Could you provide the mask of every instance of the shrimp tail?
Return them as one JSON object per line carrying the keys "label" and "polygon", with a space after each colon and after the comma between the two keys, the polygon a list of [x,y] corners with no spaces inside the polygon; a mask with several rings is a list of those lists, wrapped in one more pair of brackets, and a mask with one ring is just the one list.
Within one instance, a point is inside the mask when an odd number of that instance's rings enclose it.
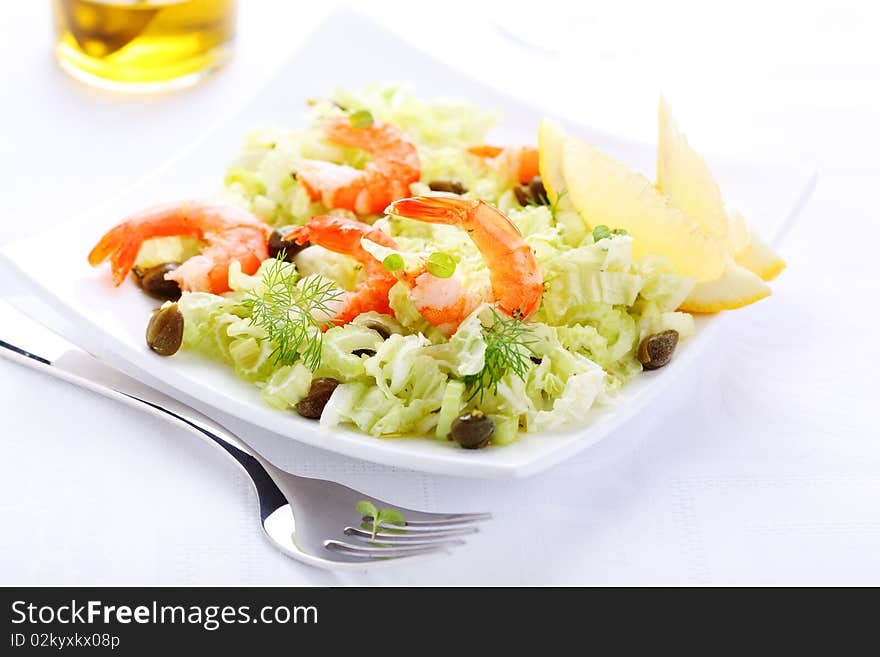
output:
{"label": "shrimp tail", "polygon": [[469,147],[467,150],[469,153],[478,157],[489,158],[495,158],[503,152],[503,148],[486,144]]}
{"label": "shrimp tail", "polygon": [[374,260],[361,246],[360,239],[364,237],[384,246],[395,249],[399,248],[395,241],[382,231],[362,222],[335,215],[317,215],[312,217],[308,223],[296,228],[285,235],[284,241],[293,241],[300,246],[312,241],[335,252],[353,256],[363,263],[368,263]]}
{"label": "shrimp tail", "polygon": [[431,223],[455,225],[461,224],[479,205],[481,201],[468,199],[449,197],[431,197],[423,196],[397,200],[387,207],[385,213]]}
{"label": "shrimp tail", "polygon": [[134,266],[144,240],[138,236],[127,236],[120,247],[111,255],[111,265],[112,277],[114,285],[118,287],[124,282],[128,274]]}
{"label": "shrimp tail", "polygon": [[308,244],[310,240],[310,236],[311,232],[308,224],[297,227],[290,231],[283,237],[283,241],[289,241],[301,246]]}
{"label": "shrimp tail", "polygon": [[92,249],[88,256],[89,263],[93,266],[97,266],[106,260],[111,254],[117,250],[124,240],[126,229],[124,225],[120,224],[108,231]]}
{"label": "shrimp tail", "polygon": [[134,265],[143,241],[138,235],[132,233],[128,224],[123,223],[108,231],[89,253],[88,258],[90,265],[97,266],[109,258],[111,262],[112,278],[114,286],[120,286],[125,280],[128,273]]}

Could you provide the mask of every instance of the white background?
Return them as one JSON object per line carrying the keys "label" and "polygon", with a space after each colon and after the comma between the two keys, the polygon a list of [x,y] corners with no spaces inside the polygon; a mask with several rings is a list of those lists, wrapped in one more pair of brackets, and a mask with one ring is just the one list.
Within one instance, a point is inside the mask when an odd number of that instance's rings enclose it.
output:
{"label": "white background", "polygon": [[[262,539],[249,483],[207,445],[152,419],[0,360],[0,584],[673,584],[816,583],[880,584],[880,436],[875,415],[880,281],[875,264],[880,227],[877,192],[880,181],[880,20],[872,2],[588,3],[576,9],[560,1],[533,3],[369,3],[369,14],[414,43],[481,79],[583,123],[648,142],[654,140],[656,95],[663,90],[694,145],[718,155],[816,168],[821,178],[811,201],[782,247],[790,268],[774,284],[773,297],[727,317],[716,347],[675,389],[607,442],[533,479],[505,482],[463,481],[380,468],[294,445],[290,461],[298,472],[330,477],[407,505],[442,510],[476,506],[494,511],[497,517],[471,545],[448,558],[369,575],[336,575],[310,569],[281,556]],[[94,91],[66,77],[52,62],[49,4],[35,0],[0,7],[0,191],[0,243],[68,219],[152,169],[199,134],[213,115],[253,93],[330,9],[332,3],[242,1],[237,57],[225,71],[190,92],[150,97],[129,97]],[[382,71],[369,71],[364,80],[382,79]]]}

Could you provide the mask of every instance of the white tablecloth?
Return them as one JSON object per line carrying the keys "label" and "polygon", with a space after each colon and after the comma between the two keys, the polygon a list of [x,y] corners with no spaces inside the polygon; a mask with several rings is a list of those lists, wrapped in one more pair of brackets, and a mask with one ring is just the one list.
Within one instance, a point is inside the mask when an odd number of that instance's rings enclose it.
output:
{"label": "white tablecloth", "polygon": [[[280,555],[262,538],[248,481],[204,443],[149,417],[0,360],[0,527],[0,584],[415,584],[880,583],[880,433],[874,420],[879,278],[877,271],[879,165],[877,13],[867,2],[845,7],[833,4],[736,3],[725,10],[703,3],[593,5],[569,15],[564,3],[544,2],[541,17],[534,6],[454,4],[441,16],[421,16],[413,4],[370,3],[371,11],[391,28],[480,78],[609,131],[653,141],[656,92],[663,88],[694,143],[711,152],[738,158],[817,166],[820,185],[782,248],[789,265],[770,299],[727,317],[714,350],[668,394],[610,439],[536,478],[506,482],[461,480],[393,470],[294,445],[284,465],[297,472],[333,478],[377,495],[427,509],[490,508],[497,517],[467,548],[443,559],[368,575],[338,575],[310,569]],[[238,55],[227,70],[191,92],[159,97],[122,97],[91,90],[67,78],[52,64],[48,2],[10,3],[1,10],[0,190],[0,242],[28,234],[43,223],[64,221],[162,162],[197,134],[214,107],[251,93],[324,15],[295,3],[243,1]],[[64,244],[47,244],[46,257]]]}

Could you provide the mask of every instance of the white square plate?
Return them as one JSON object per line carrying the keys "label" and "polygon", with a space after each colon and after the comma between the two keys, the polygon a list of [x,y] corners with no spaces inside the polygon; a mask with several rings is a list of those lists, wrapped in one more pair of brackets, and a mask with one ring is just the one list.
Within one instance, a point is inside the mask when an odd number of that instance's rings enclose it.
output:
{"label": "white square plate", "polygon": [[[682,344],[673,362],[661,371],[644,374],[627,386],[617,406],[588,412],[581,425],[564,432],[525,435],[515,445],[472,451],[433,439],[377,439],[352,431],[330,431],[291,412],[276,411],[265,406],[256,388],[222,365],[185,352],[170,359],[158,358],[144,346],[144,327],[155,304],[130,283],[113,289],[106,266],[93,271],[85,256],[101,234],[130,212],[161,201],[213,195],[221,184],[226,164],[235,156],[247,129],[265,124],[292,126],[303,111],[305,98],[325,95],[336,86],[359,87],[375,80],[378,71],[384,80],[411,81],[414,92],[428,98],[441,96],[467,99],[482,107],[501,109],[502,117],[495,139],[500,143],[534,143],[537,126],[544,112],[529,107],[432,59],[366,19],[346,12],[329,19],[286,64],[275,78],[239,112],[215,125],[208,135],[107,204],[52,231],[51,238],[44,234],[5,246],[1,253],[28,289],[27,297],[13,302],[115,366],[210,413],[211,408],[297,441],[364,460],[421,471],[457,476],[489,477],[524,476],[538,472],[609,435],[690,367],[704,349],[721,318],[698,318],[696,336]],[[770,238],[802,205],[809,187],[805,175],[777,168],[711,163],[727,195]],[[636,144],[583,127],[568,126],[641,171],[652,172],[655,147]],[[42,244],[64,244],[49,259]]]}

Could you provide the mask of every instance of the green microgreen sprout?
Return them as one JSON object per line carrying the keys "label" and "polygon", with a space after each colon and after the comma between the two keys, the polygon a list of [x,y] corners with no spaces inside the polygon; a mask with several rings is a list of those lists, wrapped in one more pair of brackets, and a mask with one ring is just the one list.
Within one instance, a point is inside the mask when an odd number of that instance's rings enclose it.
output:
{"label": "green microgreen sprout", "polygon": [[593,230],[592,234],[594,242],[598,242],[599,240],[607,238],[611,236],[610,229],[605,225],[597,225]]}
{"label": "green microgreen sprout", "polygon": [[428,258],[426,264],[427,271],[438,278],[450,278],[455,272],[458,260],[453,256],[449,254],[440,252],[434,252]]}
{"label": "green microgreen sprout", "polygon": [[619,228],[611,229],[606,225],[597,225],[593,230],[592,234],[594,242],[598,242],[599,240],[618,235],[622,236],[629,235],[627,230]]}
{"label": "green microgreen sprout", "polygon": [[405,263],[403,256],[398,253],[391,253],[383,259],[382,264],[385,269],[390,272],[398,271],[404,269]]}
{"label": "green microgreen sprout", "polygon": [[357,129],[364,129],[373,125],[375,121],[371,111],[364,109],[354,111],[349,114],[349,121],[351,126]]}
{"label": "green microgreen sprout", "polygon": [[372,532],[371,541],[375,542],[380,523],[402,527],[406,525],[405,519],[402,513],[394,509],[379,509],[371,502],[367,500],[361,500],[356,505],[356,509],[364,517],[361,527]]}

